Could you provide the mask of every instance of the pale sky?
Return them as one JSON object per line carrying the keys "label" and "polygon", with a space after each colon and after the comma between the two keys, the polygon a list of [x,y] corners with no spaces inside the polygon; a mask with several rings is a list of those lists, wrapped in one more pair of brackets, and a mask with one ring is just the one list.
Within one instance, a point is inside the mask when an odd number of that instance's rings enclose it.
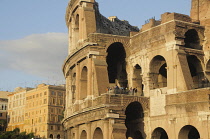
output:
{"label": "pale sky", "polygon": [[[59,84],[64,83],[64,78],[62,72],[62,66],[67,54],[68,41],[67,36],[67,28],[65,22],[65,15],[67,4],[69,0],[0,0],[0,91],[13,91],[15,87],[33,87],[38,84],[43,83],[50,84]],[[97,0],[101,14],[102,14],[106,17],[112,16],[116,16],[121,20],[127,20],[131,25],[141,27],[145,22],[147,20],[154,17],[158,20],[160,19],[160,15],[166,12],[174,12],[189,15],[190,12],[191,0],[146,0]]]}

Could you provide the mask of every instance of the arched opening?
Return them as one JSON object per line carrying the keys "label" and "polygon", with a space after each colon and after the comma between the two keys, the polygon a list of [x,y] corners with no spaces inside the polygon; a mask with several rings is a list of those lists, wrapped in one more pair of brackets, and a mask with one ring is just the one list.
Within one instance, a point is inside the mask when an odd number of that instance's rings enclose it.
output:
{"label": "arched opening", "polygon": [[74,43],[73,43],[76,47],[79,40],[79,15],[76,15],[75,20],[75,22],[73,30],[72,36],[74,39]]}
{"label": "arched opening", "polygon": [[58,134],[57,137],[57,139],[60,139],[60,134]]}
{"label": "arched opening", "polygon": [[127,128],[126,136],[127,138],[132,137],[134,139],[143,139],[143,135],[145,135],[144,130],[144,125],[143,121],[144,115],[142,106],[139,102],[135,101],[135,102],[130,103],[127,107],[125,111],[126,118],[125,121],[125,125]]}
{"label": "arched opening", "polygon": [[51,133],[49,137],[51,139],[53,139],[53,135]]}
{"label": "arched opening", "polygon": [[85,130],[83,130],[81,134],[80,139],[87,139],[87,134]]}
{"label": "arched opening", "polygon": [[108,68],[109,83],[119,84],[122,87],[127,87],[127,80],[126,63],[125,59],[126,57],[126,53],[124,48],[122,44],[123,43],[116,42],[118,43],[113,43],[112,46],[111,44],[107,50],[108,56],[107,54],[106,61],[108,65],[108,66],[107,70]]}
{"label": "arched opening", "polygon": [[72,78],[71,83],[72,81],[71,85],[72,99],[72,103],[74,103],[76,99],[76,74],[75,72],[72,76]]}
{"label": "arched opening", "polygon": [[196,30],[195,29],[192,29],[188,30],[185,34],[185,40],[184,38],[185,46],[186,48],[197,49],[201,50],[202,48],[200,44],[200,39]]}
{"label": "arched opening", "polygon": [[208,60],[208,62],[206,64],[206,71],[205,69],[206,76],[206,80],[204,82],[206,83],[206,87],[209,87],[210,85],[209,81],[210,79],[210,60]]}
{"label": "arched opening", "polygon": [[132,77],[133,83],[133,87],[135,87],[136,88],[138,92],[137,91],[137,95],[139,95],[143,96],[143,88],[142,77],[141,73],[142,75],[142,70],[140,66],[138,64],[134,66],[133,79]]}
{"label": "arched opening", "polygon": [[192,56],[188,56],[187,59],[190,72],[192,77],[193,83],[193,88],[201,88],[205,87],[208,82],[207,78],[205,77],[201,63],[199,59],[195,56],[191,55]]}
{"label": "arched opening", "polygon": [[198,131],[195,127],[190,125],[187,125],[183,127],[180,131],[178,137],[178,139],[200,139],[200,135]]}
{"label": "arched opening", "polygon": [[151,74],[150,72],[151,82],[152,80],[151,85],[152,89],[167,87],[167,64],[165,59],[164,58],[164,57],[157,55],[159,56],[155,56],[152,60],[150,64],[150,68]]}
{"label": "arched opening", "polygon": [[84,67],[83,68],[81,73],[80,86],[80,100],[82,100],[86,98],[87,96],[87,76],[88,70],[86,66]]}
{"label": "arched opening", "polygon": [[96,128],[93,135],[93,139],[103,139],[103,133],[101,129],[100,128]]}
{"label": "arched opening", "polygon": [[[163,128],[161,128],[159,127],[155,129],[152,134],[152,139],[168,139],[168,136],[166,132]],[[183,139],[184,139],[184,138],[183,137]]]}

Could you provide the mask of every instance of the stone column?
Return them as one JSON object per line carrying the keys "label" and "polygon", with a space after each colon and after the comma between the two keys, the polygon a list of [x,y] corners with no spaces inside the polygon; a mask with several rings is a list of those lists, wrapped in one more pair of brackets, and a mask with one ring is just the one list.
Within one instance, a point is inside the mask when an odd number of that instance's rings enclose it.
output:
{"label": "stone column", "polygon": [[71,104],[72,106],[72,98],[71,85],[71,76],[68,74],[66,78],[66,103],[67,109]]}
{"label": "stone column", "polygon": [[64,137],[64,139],[71,139],[71,129],[67,129],[65,132]]}
{"label": "stone column", "polygon": [[88,87],[87,92],[87,96],[88,98],[92,96],[93,95],[92,92],[92,83],[93,85],[92,80],[93,73],[92,70],[92,56],[88,56],[87,61],[88,59],[88,77],[87,81],[88,79],[87,85]]}
{"label": "stone column", "polygon": [[75,94],[76,92],[76,101],[80,100],[80,94],[79,96],[80,92],[80,84],[79,86],[80,82],[80,65],[81,64],[77,63],[76,68],[76,89]]}
{"label": "stone column", "polygon": [[111,139],[110,133],[109,130],[109,119],[104,119],[104,130],[103,135],[104,139]]}
{"label": "stone column", "polygon": [[88,128],[87,129],[87,139],[92,139],[91,136],[91,122],[87,123],[86,123]]}
{"label": "stone column", "polygon": [[73,129],[75,129],[75,139],[80,139],[79,130],[79,126],[77,126]]}

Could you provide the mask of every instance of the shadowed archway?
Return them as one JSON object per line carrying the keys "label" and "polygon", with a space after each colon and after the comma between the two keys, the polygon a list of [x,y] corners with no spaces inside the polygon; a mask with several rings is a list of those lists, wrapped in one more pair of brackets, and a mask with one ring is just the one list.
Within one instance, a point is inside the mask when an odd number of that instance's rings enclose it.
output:
{"label": "shadowed archway", "polygon": [[107,53],[106,61],[108,65],[107,69],[108,71],[109,83],[113,83],[118,84],[122,87],[127,87],[127,80],[126,63],[125,59],[126,57],[126,53],[122,43],[117,42],[112,44],[111,44],[107,50],[108,55]]}

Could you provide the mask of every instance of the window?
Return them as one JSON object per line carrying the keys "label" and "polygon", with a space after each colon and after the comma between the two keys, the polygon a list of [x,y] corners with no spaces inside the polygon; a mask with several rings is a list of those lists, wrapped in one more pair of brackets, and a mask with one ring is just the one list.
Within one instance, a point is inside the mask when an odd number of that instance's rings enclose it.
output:
{"label": "window", "polygon": [[52,91],[51,94],[52,95],[56,95],[56,92]]}
{"label": "window", "polygon": [[3,115],[3,113],[0,113],[0,117],[4,116]]}
{"label": "window", "polygon": [[47,92],[45,90],[44,95],[47,95]]}
{"label": "window", "polygon": [[58,93],[59,96],[63,96],[63,93],[61,92]]}
{"label": "window", "polygon": [[63,100],[60,100],[60,105],[63,105]]}
{"label": "window", "polygon": [[54,108],[51,108],[51,113],[55,112],[54,111]]}
{"label": "window", "polygon": [[53,126],[51,126],[50,129],[53,130]]}
{"label": "window", "polygon": [[44,99],[44,104],[47,104],[47,99]]}
{"label": "window", "polygon": [[55,104],[55,98],[53,98],[52,101],[53,104]]}

